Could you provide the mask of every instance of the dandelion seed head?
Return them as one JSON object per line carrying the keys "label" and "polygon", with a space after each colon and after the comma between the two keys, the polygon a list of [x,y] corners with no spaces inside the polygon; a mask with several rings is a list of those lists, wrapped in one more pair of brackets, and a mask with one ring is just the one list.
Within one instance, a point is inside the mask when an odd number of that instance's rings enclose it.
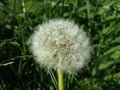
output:
{"label": "dandelion seed head", "polygon": [[41,67],[53,68],[53,69],[57,70],[59,69],[63,71],[64,72],[70,73],[74,72],[78,72],[83,66],[87,64],[90,58],[90,55],[91,49],[89,37],[87,37],[85,32],[84,31],[79,29],[78,25],[74,24],[74,23],[67,20],[61,19],[54,19],[56,20],[51,20],[47,22],[37,26],[36,30],[31,37],[31,43],[30,48],[32,52],[35,57],[35,61],[40,64]]}

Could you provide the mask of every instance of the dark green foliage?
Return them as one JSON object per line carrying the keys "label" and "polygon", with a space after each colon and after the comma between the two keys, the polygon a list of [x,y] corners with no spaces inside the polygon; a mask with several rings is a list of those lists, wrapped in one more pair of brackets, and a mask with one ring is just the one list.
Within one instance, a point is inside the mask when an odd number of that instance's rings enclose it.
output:
{"label": "dark green foliage", "polygon": [[[85,30],[91,37],[91,42],[94,50],[92,54],[90,63],[80,72],[76,75],[66,75],[64,80],[65,84],[65,90],[119,90],[120,86],[120,29],[120,0],[91,0],[1,0],[0,3],[0,90],[57,90],[58,86],[57,85],[57,76],[56,71],[52,70],[48,70],[37,67],[39,66],[33,61],[33,57],[30,52],[28,48],[28,40],[30,36],[34,31],[34,27],[50,19],[59,18],[63,18],[72,20]],[[22,6],[22,1],[24,1],[25,7]],[[25,8],[26,12],[23,11],[23,8]]]}

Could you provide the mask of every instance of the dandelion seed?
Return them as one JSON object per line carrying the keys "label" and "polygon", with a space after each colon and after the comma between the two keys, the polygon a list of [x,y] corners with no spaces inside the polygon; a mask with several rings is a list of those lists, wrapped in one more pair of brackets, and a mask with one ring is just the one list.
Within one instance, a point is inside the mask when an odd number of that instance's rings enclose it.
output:
{"label": "dandelion seed", "polygon": [[74,23],[67,20],[61,19],[54,19],[56,20],[51,20],[47,22],[37,26],[36,30],[31,37],[31,44],[30,48],[32,52],[35,57],[36,62],[40,64],[41,67],[53,68],[53,69],[57,70],[61,69],[60,70],[67,73],[77,72],[87,64],[90,58],[91,47],[90,44],[89,37],[87,37],[85,32],[84,31],[79,29],[78,25],[75,25]]}

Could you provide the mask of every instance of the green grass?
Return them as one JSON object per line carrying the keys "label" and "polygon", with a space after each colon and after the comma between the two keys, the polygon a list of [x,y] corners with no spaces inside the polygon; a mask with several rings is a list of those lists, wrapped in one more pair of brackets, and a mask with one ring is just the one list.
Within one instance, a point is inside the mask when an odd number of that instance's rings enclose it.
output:
{"label": "green grass", "polygon": [[[37,25],[54,18],[63,18],[71,20],[78,24],[82,28],[91,36],[91,42],[94,50],[92,54],[90,63],[82,70],[78,74],[74,75],[69,75],[65,74],[64,79],[65,86],[65,90],[119,90],[120,86],[120,29],[120,0],[95,0],[97,1],[92,0],[2,0],[0,3],[0,90],[58,90],[57,72],[53,70],[49,70],[41,68],[35,63],[32,55],[28,48],[28,40],[30,36],[34,31],[34,29]],[[22,1],[24,1],[25,5],[23,8]],[[25,13],[23,10],[24,7]]]}

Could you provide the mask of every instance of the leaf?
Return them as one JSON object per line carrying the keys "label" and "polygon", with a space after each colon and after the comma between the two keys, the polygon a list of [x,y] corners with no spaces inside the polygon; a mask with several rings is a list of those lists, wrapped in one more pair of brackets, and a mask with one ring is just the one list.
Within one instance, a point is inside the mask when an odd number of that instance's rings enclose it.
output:
{"label": "leaf", "polygon": [[38,1],[28,1],[30,2],[26,2],[26,8],[28,12],[31,12],[38,13],[40,8],[40,2]]}
{"label": "leaf", "polygon": [[119,82],[117,83],[120,84],[120,72],[115,74],[114,75],[114,79]]}
{"label": "leaf", "polygon": [[114,73],[114,78],[117,78],[115,79],[120,80],[120,72],[115,74]]}
{"label": "leaf", "polygon": [[116,51],[110,56],[111,58],[116,59],[120,58],[120,50],[119,50],[117,51]]}
{"label": "leaf", "polygon": [[120,43],[120,36],[116,38],[115,39],[112,43]]}
{"label": "leaf", "polygon": [[111,29],[111,27],[106,27],[108,28],[104,28],[102,31],[102,34],[107,35],[111,33],[114,29]]}
{"label": "leaf", "polygon": [[13,64],[15,62],[7,62],[9,63],[0,64],[0,66],[5,66]]}
{"label": "leaf", "polygon": [[92,70],[91,74],[93,75],[91,76],[95,76],[97,71],[97,65],[95,65]]}
{"label": "leaf", "polygon": [[104,78],[104,80],[110,80],[112,77],[112,75],[106,75]]}
{"label": "leaf", "polygon": [[102,70],[100,69],[104,69],[110,66],[116,62],[114,61],[110,61],[102,63],[101,63],[98,68],[98,69]]}
{"label": "leaf", "polygon": [[116,46],[106,51],[104,54],[105,55],[113,53],[115,51],[120,50],[120,45],[119,45],[117,46]]}

